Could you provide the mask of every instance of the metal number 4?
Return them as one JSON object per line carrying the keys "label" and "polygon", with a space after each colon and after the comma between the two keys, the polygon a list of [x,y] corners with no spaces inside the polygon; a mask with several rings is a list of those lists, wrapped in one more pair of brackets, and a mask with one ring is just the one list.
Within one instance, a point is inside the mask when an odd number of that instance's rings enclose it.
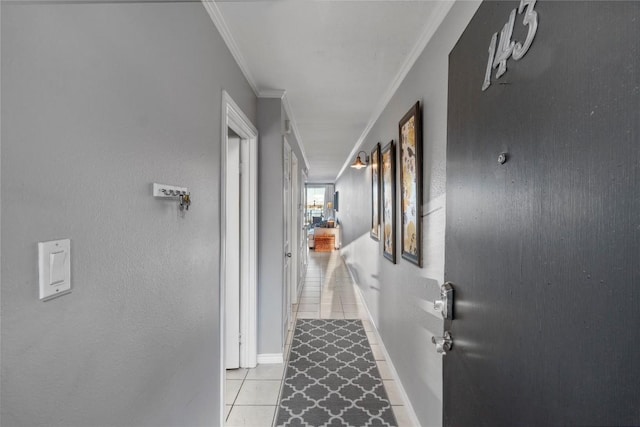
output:
{"label": "metal number 4", "polygon": [[507,61],[512,54],[515,44],[511,39],[512,37],[515,20],[516,9],[513,9],[511,13],[508,21],[504,26],[500,34],[500,40],[495,58],[493,64],[493,68],[497,67],[499,69],[496,73],[496,79],[500,78],[507,70]]}

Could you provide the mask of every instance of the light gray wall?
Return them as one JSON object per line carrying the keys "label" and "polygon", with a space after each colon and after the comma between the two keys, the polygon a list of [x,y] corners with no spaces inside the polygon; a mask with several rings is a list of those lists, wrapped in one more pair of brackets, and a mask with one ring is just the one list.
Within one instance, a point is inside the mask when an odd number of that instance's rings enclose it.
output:
{"label": "light gray wall", "polygon": [[281,100],[277,98],[258,98],[258,130],[260,135],[259,148],[259,177],[258,188],[259,192],[258,227],[259,236],[258,269],[258,354],[268,354],[281,353],[283,348],[281,333],[283,321],[283,251],[283,147],[281,127]]}
{"label": "light gray wall", "polygon": [[305,159],[302,153],[300,141],[296,138],[296,134],[292,131],[285,135],[285,121],[290,120],[288,116],[284,107],[284,103],[281,102],[281,125],[282,133],[286,138],[291,147],[292,151],[296,156],[298,160],[299,168],[298,173],[301,174],[303,169],[308,169],[308,165],[305,163]]}
{"label": "light gray wall", "polygon": [[[447,16],[375,124],[361,147],[369,153],[378,141],[384,146],[391,140],[398,142],[398,122],[416,101],[421,101],[423,112],[423,162],[424,166],[423,207],[423,241],[424,267],[420,268],[402,259],[399,252],[396,266],[383,257],[381,243],[369,238],[371,195],[370,168],[359,170],[348,168],[337,181],[336,188],[340,193],[340,210],[337,215],[343,229],[343,255],[356,278],[388,352],[422,426],[442,426],[442,357],[436,354],[430,340],[432,335],[442,335],[443,321],[430,313],[427,307],[437,298],[439,285],[444,279],[444,254],[446,163],[447,96],[448,55],[478,7],[479,2],[456,2]],[[397,217],[397,229],[400,234],[400,218]],[[399,189],[399,170],[395,179]],[[400,212],[400,203],[397,199],[397,212]],[[399,249],[399,236],[395,242]]]}
{"label": "light gray wall", "polygon": [[[284,338],[282,335],[283,319],[283,294],[284,290],[283,269],[284,254],[283,235],[284,206],[283,191],[284,180],[283,167],[283,145],[284,123],[287,118],[281,98],[258,98],[258,130],[260,135],[259,150],[259,214],[258,227],[259,233],[258,272],[258,354],[269,354],[282,353],[284,345]],[[299,144],[294,134],[286,134],[287,141],[299,160],[297,173],[301,180],[301,170],[305,167]]]}
{"label": "light gray wall", "polygon": [[[2,119],[1,216],[2,248],[1,324],[2,426],[212,426],[218,424],[219,344],[220,130],[221,91],[226,90],[255,124],[257,100],[201,3],[2,4]],[[72,244],[72,293],[48,302],[38,301],[37,242],[70,237]],[[152,182],[189,186],[194,204],[183,218],[178,214],[176,202],[156,200],[150,195]]]}

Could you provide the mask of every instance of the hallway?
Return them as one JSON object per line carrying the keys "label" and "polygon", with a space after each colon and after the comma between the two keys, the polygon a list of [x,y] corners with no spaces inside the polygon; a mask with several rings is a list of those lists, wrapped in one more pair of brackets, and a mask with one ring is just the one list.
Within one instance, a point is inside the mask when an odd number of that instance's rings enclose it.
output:
{"label": "hallway", "polygon": [[[395,379],[385,359],[385,355],[374,328],[369,320],[366,309],[362,303],[355,285],[339,252],[321,253],[309,251],[309,262],[305,279],[298,304],[293,306],[293,317],[286,342],[285,351],[285,361],[289,352],[296,319],[362,319],[382,379],[394,411],[399,427],[408,427],[412,425],[405,409],[403,400]],[[269,427],[274,423],[280,390],[284,373],[284,364],[260,365],[254,369],[240,369],[227,371],[225,402],[227,412],[226,425],[230,427],[240,426]]]}

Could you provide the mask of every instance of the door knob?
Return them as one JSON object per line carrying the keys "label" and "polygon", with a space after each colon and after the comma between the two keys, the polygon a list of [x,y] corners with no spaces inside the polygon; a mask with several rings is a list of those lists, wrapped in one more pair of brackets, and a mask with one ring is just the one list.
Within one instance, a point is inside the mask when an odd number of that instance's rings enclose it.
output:
{"label": "door knob", "polygon": [[446,355],[446,353],[452,349],[453,344],[453,340],[451,335],[449,331],[445,331],[444,336],[440,337],[432,336],[432,343],[436,346],[436,350],[438,354]]}
{"label": "door knob", "polygon": [[290,252],[285,254],[286,257],[291,258],[292,256],[292,255]]}
{"label": "door knob", "polygon": [[443,318],[449,320],[453,319],[453,286],[449,281],[441,285],[440,299],[433,302],[434,310],[440,311]]}

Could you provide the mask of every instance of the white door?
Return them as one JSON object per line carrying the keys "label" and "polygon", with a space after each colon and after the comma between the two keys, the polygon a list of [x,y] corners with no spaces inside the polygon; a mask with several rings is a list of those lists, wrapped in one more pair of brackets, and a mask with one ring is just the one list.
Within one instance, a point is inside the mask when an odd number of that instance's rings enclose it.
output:
{"label": "white door", "polygon": [[306,272],[307,264],[308,245],[307,240],[307,230],[305,218],[305,208],[307,203],[306,198],[306,188],[304,183],[306,180],[306,175],[303,170],[302,174],[303,182],[299,183],[299,199],[300,201],[298,214],[299,222],[299,229],[301,234],[299,238],[299,251],[298,249],[299,257],[299,270],[298,272],[299,282],[301,285]]}
{"label": "white door", "polygon": [[292,318],[291,313],[291,306],[290,289],[292,277],[291,274],[291,251],[291,179],[291,148],[285,138],[283,151],[284,161],[284,187],[283,191],[284,195],[284,231],[283,235],[284,247],[284,266],[283,277],[284,281],[283,286],[283,320],[282,341],[284,346],[289,324]]}
{"label": "white door", "polygon": [[299,225],[300,219],[298,214],[300,203],[299,198],[298,161],[297,156],[292,151],[291,170],[291,213],[291,219],[290,226],[291,232],[290,236],[291,238],[290,245],[292,256],[290,262],[291,277],[290,286],[290,303],[293,304],[297,303],[297,299],[299,280],[299,237],[301,233],[299,231]]}
{"label": "white door", "polygon": [[240,300],[241,276],[240,259],[241,225],[240,221],[241,201],[240,138],[230,132],[228,140],[227,174],[226,178],[228,190],[227,194],[226,213],[226,242],[227,246],[226,261],[225,304],[225,369],[231,369],[240,368]]}

